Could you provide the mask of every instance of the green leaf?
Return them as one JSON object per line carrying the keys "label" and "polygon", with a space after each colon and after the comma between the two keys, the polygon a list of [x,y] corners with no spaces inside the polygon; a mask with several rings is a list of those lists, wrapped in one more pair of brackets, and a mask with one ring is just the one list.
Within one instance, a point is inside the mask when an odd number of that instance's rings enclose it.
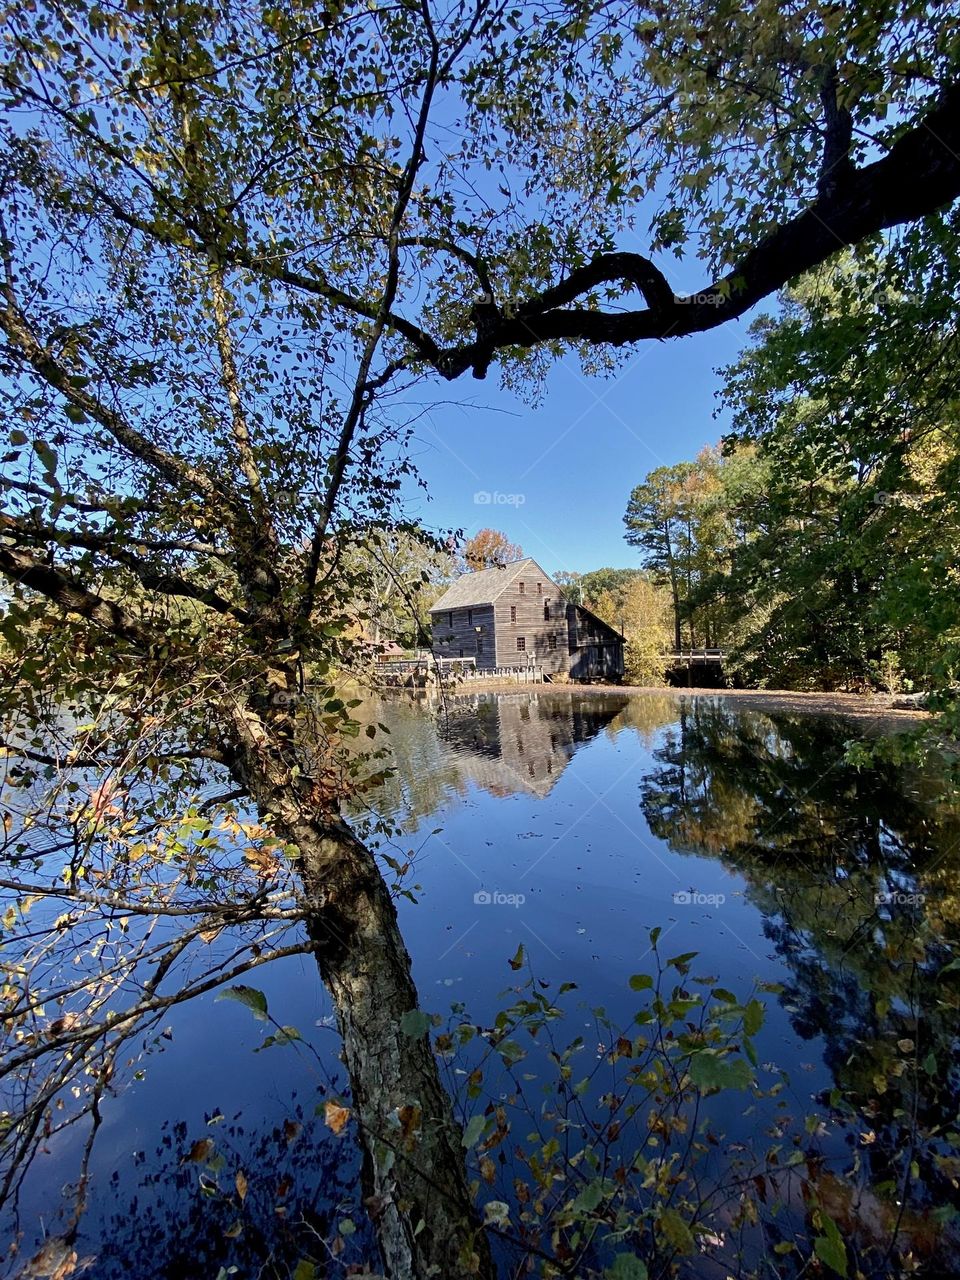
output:
{"label": "green leaf", "polygon": [[848,1274],[848,1268],[846,1248],[839,1230],[834,1221],[828,1217],[821,1214],[824,1235],[816,1237],[814,1241],[814,1250],[817,1258],[839,1275],[846,1278]]}
{"label": "green leaf", "polygon": [[691,1060],[689,1071],[692,1081],[701,1089],[748,1088],[753,1079],[753,1074],[749,1065],[744,1059],[727,1060],[707,1051],[703,1051],[695,1055]]}
{"label": "green leaf", "polygon": [[482,1115],[474,1115],[469,1121],[465,1128],[462,1140],[462,1144],[465,1149],[471,1149],[479,1140],[487,1124],[487,1118]]}
{"label": "green leaf", "polygon": [[508,1066],[512,1066],[521,1061],[526,1057],[526,1052],[516,1041],[507,1039],[497,1045],[497,1051]]}
{"label": "green leaf", "polygon": [[635,974],[629,978],[629,985],[632,990],[636,991],[640,991],[653,988],[654,982],[652,976],[647,974]]}
{"label": "green leaf", "polygon": [[658,1221],[659,1228],[666,1241],[679,1253],[685,1255],[692,1254],[695,1250],[695,1241],[688,1225],[676,1210],[667,1208],[661,1214]]}
{"label": "green leaf", "polygon": [[746,1007],[743,1019],[744,1032],[749,1036],[755,1035],[763,1025],[765,1014],[764,1005],[758,999],[752,999]]}
{"label": "green leaf", "polygon": [[251,1010],[256,1018],[261,1021],[266,1021],[268,1016],[268,1008],[266,996],[260,990],[244,985],[236,985],[225,990],[218,995],[217,1000],[235,1000]]}
{"label": "green leaf", "polygon": [[603,1202],[604,1194],[602,1181],[597,1180],[588,1184],[576,1197],[573,1202],[573,1210],[580,1212],[593,1212]]}
{"label": "green leaf", "polygon": [[713,997],[725,1003],[734,1005],[738,1003],[736,996],[726,989],[717,987],[713,989],[711,993]]}
{"label": "green leaf", "polygon": [[267,1036],[263,1042],[254,1052],[259,1052],[267,1048],[274,1046],[281,1046],[298,1041],[302,1041],[302,1037],[296,1027],[290,1025],[281,1027],[280,1031],[273,1035]]}
{"label": "green leaf", "polygon": [[604,1280],[648,1280],[648,1271],[646,1266],[636,1255],[622,1253],[616,1255],[611,1266],[604,1270]]}

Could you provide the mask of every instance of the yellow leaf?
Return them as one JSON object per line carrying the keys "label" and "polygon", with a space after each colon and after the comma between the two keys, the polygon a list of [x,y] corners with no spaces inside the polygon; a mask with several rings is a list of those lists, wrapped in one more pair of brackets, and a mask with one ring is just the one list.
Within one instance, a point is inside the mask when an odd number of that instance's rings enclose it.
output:
{"label": "yellow leaf", "polygon": [[242,1203],[245,1199],[248,1188],[248,1181],[244,1172],[240,1169],[235,1176],[235,1184],[237,1192]]}
{"label": "yellow leaf", "polygon": [[336,1134],[340,1134],[347,1122],[351,1114],[350,1109],[331,1101],[326,1101],[324,1109],[324,1117],[326,1125]]}

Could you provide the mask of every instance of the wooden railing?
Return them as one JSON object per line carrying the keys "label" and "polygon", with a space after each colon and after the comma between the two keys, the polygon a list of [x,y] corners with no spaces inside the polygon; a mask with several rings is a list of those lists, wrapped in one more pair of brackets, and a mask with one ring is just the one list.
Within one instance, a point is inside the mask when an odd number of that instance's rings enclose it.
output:
{"label": "wooden railing", "polygon": [[543,683],[543,668],[535,665],[521,667],[500,667],[489,669],[478,669],[464,673],[464,677],[467,682],[480,681],[487,679],[505,679],[520,683]]}
{"label": "wooden railing", "polygon": [[718,649],[704,648],[670,653],[663,656],[673,662],[716,663],[722,663],[726,655],[724,651]]}
{"label": "wooden railing", "polygon": [[462,682],[469,683],[488,680],[508,680],[514,683],[543,683],[544,678],[543,667],[535,665],[516,667],[509,666],[477,669],[475,657],[451,658],[430,656],[418,659],[389,660],[377,663],[377,675],[383,682],[390,683],[390,677],[400,677],[404,682],[407,677],[432,681],[438,678],[444,683]]}

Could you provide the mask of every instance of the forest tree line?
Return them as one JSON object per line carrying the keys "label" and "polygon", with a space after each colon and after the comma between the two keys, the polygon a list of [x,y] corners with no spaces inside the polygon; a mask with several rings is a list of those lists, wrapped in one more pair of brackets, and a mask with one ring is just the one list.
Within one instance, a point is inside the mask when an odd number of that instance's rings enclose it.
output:
{"label": "forest tree line", "polygon": [[723,399],[733,425],[720,446],[703,449],[694,460],[654,469],[632,492],[624,519],[627,542],[636,547],[651,579],[668,595],[673,641],[678,646],[724,648],[727,674],[741,684],[802,688],[940,689],[953,683],[960,632],[958,469],[956,343],[949,295],[917,269],[895,278],[846,262],[824,278],[810,278],[786,296],[781,315],[756,322],[750,344],[724,373]]}

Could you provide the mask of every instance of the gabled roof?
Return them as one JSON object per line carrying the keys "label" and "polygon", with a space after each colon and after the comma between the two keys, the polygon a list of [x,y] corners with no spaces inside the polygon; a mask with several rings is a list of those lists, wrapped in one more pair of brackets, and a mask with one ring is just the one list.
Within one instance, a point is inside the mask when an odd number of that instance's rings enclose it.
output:
{"label": "gabled roof", "polygon": [[595,613],[582,604],[574,604],[573,606],[577,614],[586,616],[601,628],[607,631],[619,641],[624,641],[625,637],[619,630],[601,618]]}
{"label": "gabled roof", "polygon": [[544,583],[554,585],[548,574],[531,557],[508,563],[503,567],[465,573],[456,580],[430,609],[431,614],[466,607],[493,604],[509,586],[527,575],[534,579],[538,575]]}

